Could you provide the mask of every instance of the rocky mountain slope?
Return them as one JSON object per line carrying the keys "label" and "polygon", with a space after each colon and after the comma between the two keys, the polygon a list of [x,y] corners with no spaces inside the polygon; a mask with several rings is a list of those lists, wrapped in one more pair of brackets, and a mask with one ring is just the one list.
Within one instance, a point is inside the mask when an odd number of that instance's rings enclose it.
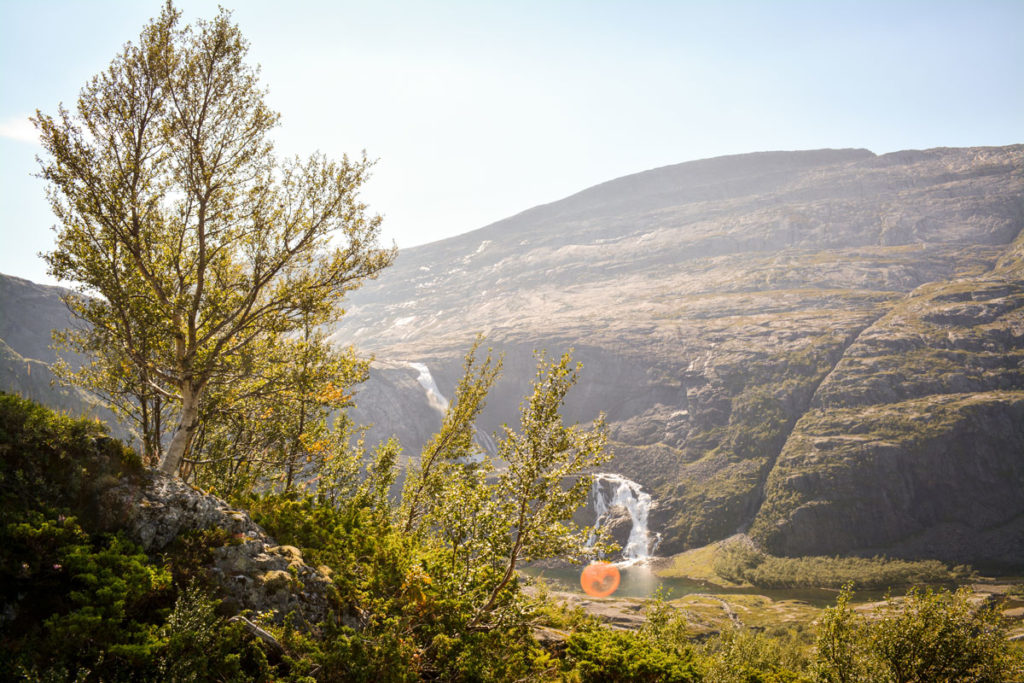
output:
{"label": "rocky mountain slope", "polygon": [[[14,393],[76,416],[83,415],[98,418],[111,423],[113,435],[127,439],[128,433],[114,422],[111,412],[93,401],[84,392],[58,383],[50,369],[50,364],[57,360],[57,353],[52,347],[52,330],[71,327],[73,323],[70,314],[61,299],[63,289],[34,283],[24,279],[0,274],[0,390]],[[65,359],[75,367],[85,359],[67,353]]]}
{"label": "rocky mountain slope", "polygon": [[678,551],[747,530],[778,553],[885,553],[987,563],[1024,564],[1024,241],[1024,146],[898,152],[880,156],[862,150],[761,153],[688,163],[621,178],[456,238],[404,251],[390,271],[354,295],[334,338],[374,353],[381,362],[357,398],[361,420],[375,423],[374,437],[396,433],[412,454],[440,421],[409,362],[425,363],[442,393],[451,394],[464,352],[478,331],[506,355],[506,373],[483,416],[484,432],[516,419],[515,408],[532,375],[532,349],[574,350],[586,369],[567,410],[575,420],[608,412],[616,455],[613,467],[652,490],[658,505],[650,523],[663,534],[661,553]]}
{"label": "rocky mountain slope", "polygon": [[[746,531],[777,553],[876,553],[1024,567],[1024,149],[1018,147],[908,151],[878,156],[864,149],[760,153],[687,163],[620,178],[464,235],[402,252],[394,266],[351,298],[333,339],[377,356],[371,379],[357,394],[356,420],[372,424],[369,442],[396,434],[412,457],[440,423],[440,394],[451,398],[464,356],[477,332],[505,356],[505,371],[480,421],[482,446],[502,422],[513,423],[534,371],[533,349],[558,353],[572,346],[584,367],[580,385],[569,395],[568,418],[587,421],[606,411],[616,457],[610,467],[642,484],[656,499],[649,526],[662,535],[662,555]],[[13,305],[12,285],[4,279],[0,336],[20,355],[36,358],[18,338],[20,313],[35,304]]]}

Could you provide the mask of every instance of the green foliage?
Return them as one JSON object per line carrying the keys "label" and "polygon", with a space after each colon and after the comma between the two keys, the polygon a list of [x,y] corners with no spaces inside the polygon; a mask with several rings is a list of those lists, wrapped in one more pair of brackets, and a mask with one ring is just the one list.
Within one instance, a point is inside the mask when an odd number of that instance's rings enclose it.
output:
{"label": "green foliage", "polygon": [[161,645],[156,630],[161,608],[169,594],[170,576],[162,569],[152,566],[146,557],[127,541],[114,537],[106,545],[95,547],[90,545],[68,546],[63,551],[63,566],[67,574],[69,611],[51,616],[44,621],[47,649],[63,653],[70,668],[86,666],[103,678],[114,677],[117,671],[143,671],[152,666]]}
{"label": "green foliage", "polygon": [[658,641],[644,636],[644,634],[603,628],[595,628],[572,633],[567,642],[564,673],[567,680],[620,682],[625,683],[632,681],[671,682],[688,682],[701,680],[690,656],[680,656],[675,652],[662,647]]}
{"label": "green foliage", "polygon": [[[209,680],[205,672],[215,672],[225,680],[257,680],[263,654],[236,629],[210,617],[211,603],[199,605],[195,596],[182,598],[174,610],[176,595],[170,571],[119,535],[103,535],[94,526],[95,505],[105,487],[139,473],[139,457],[105,434],[95,422],[69,419],[25,400],[0,393],[0,616],[0,678],[15,677],[26,680],[162,680],[168,670],[197,672],[192,680]],[[201,610],[206,620],[205,634],[199,639],[209,661],[186,665],[189,634],[185,609]],[[224,540],[209,532],[200,535],[208,546]],[[201,555],[175,557],[178,568]],[[190,564],[186,573],[199,574],[199,567]],[[171,679],[190,680],[184,673]]]}
{"label": "green foliage", "polygon": [[269,679],[270,669],[263,651],[244,636],[242,629],[236,624],[226,624],[224,618],[216,614],[217,603],[209,598],[198,585],[191,585],[180,593],[174,607],[160,631],[163,640],[160,661],[160,678],[182,683],[214,680],[243,682]]}
{"label": "green foliage", "polygon": [[762,552],[747,544],[738,542],[726,544],[716,556],[713,570],[723,579],[768,588],[799,588],[804,587],[839,588],[849,582],[866,589],[884,589],[925,584],[948,584],[971,575],[971,570],[966,567],[950,568],[936,560],[911,561],[878,557],[871,558],[814,556],[796,557],[778,557]]}
{"label": "green foliage", "polygon": [[843,590],[836,607],[826,610],[819,633],[817,670],[820,680],[838,683],[866,681],[891,681],[898,683],[945,681],[1011,681],[1024,674],[1024,659],[1010,647],[999,611],[990,606],[973,607],[969,601],[970,592],[964,588],[952,593],[944,589],[938,591],[914,589],[903,599],[889,598],[875,619],[868,620],[849,609],[849,587]]}
{"label": "green foliage", "polygon": [[96,421],[73,419],[53,412],[33,402],[0,392],[0,504],[6,518],[13,513],[42,508],[58,508],[72,506],[88,509],[93,501],[98,483],[111,483],[120,477],[140,472],[139,457],[119,442],[106,436],[105,428]]}
{"label": "green foliage", "polygon": [[702,648],[701,669],[704,681],[711,683],[792,683],[809,682],[808,666],[809,662],[805,652],[806,648],[792,632],[772,635],[745,629],[736,629],[724,632],[713,638]]}
{"label": "green foliage", "polygon": [[[72,312],[86,324],[59,337],[69,349],[89,355],[94,362],[82,372],[63,374],[111,401],[120,415],[134,422],[149,459],[160,457],[162,470],[175,475],[193,446],[203,416],[210,431],[218,420],[235,431],[240,426],[222,418],[231,397],[241,393],[238,410],[251,416],[251,398],[263,392],[272,408],[284,404],[289,410],[266,434],[255,435],[288,470],[301,460],[295,440],[305,433],[302,405],[331,405],[309,385],[320,373],[310,371],[328,347],[311,331],[341,315],[340,298],[393,262],[395,250],[378,248],[380,217],[368,216],[357,196],[373,165],[368,159],[332,161],[319,154],[281,161],[274,154],[270,134],[280,117],[267,106],[257,70],[246,62],[249,45],[223,8],[214,19],[181,27],[180,13],[168,0],[161,13],[100,73],[84,86],[72,111],[61,106],[54,117],[38,112],[34,118],[43,148],[41,175],[49,184],[49,199],[59,222],[55,250],[45,255],[52,276],[74,283],[77,293],[66,298]],[[298,395],[281,398],[262,387],[284,380]],[[293,339],[302,338],[306,347],[288,348]],[[161,435],[172,433],[165,450]]]}
{"label": "green foliage", "polygon": [[335,349],[327,342],[323,330],[314,328],[312,318],[305,316],[299,337],[276,337],[253,343],[244,353],[251,373],[227,385],[211,386],[193,445],[193,456],[186,459],[189,481],[229,499],[253,488],[273,487],[287,492],[319,478],[340,460],[357,461],[360,454],[350,453],[351,424],[342,410],[351,405],[352,386],[368,378],[369,362],[358,359],[353,348]]}
{"label": "green foliage", "polygon": [[294,641],[328,676],[359,678],[359,671],[383,672],[396,680],[419,675],[455,680],[485,680],[527,677],[554,666],[529,636],[527,625],[533,610],[519,590],[516,566],[520,561],[566,553],[581,554],[586,535],[567,525],[591,485],[580,471],[602,461],[605,438],[600,423],[594,431],[562,424],[558,411],[577,375],[568,355],[552,365],[540,358],[534,392],[524,405],[521,434],[506,428],[500,447],[505,470],[500,470],[473,446],[473,422],[500,367],[489,355],[478,363],[479,339],[466,358],[466,372],[437,436],[426,446],[419,463],[408,477],[402,501],[395,508],[386,495],[394,459],[394,448],[381,449],[360,485],[330,486],[315,495],[263,494],[245,500],[255,519],[280,541],[301,547],[308,561],[329,567],[337,592],[340,622],[322,642]]}
{"label": "green foliage", "polygon": [[[572,488],[543,477],[544,465],[564,466],[556,446],[600,443],[598,436],[573,442],[551,407],[569,386],[568,359],[540,369],[538,389],[524,407],[524,429],[507,443],[538,450],[533,471],[525,458],[489,482],[478,463],[453,462],[437,491],[470,490],[461,514],[492,520],[487,525],[454,527],[457,508],[435,503],[424,508],[415,533],[404,532],[407,507],[395,507],[385,494],[392,480],[395,450],[384,447],[365,475],[328,493],[269,492],[245,497],[253,516],[282,542],[300,546],[307,561],[325,566],[334,580],[333,616],[309,630],[264,623],[283,648],[269,651],[237,623],[227,622],[202,583],[213,549],[234,541],[215,529],[180,536],[163,566],[118,535],[97,534],[80,515],[98,480],[130,475],[138,465],[117,443],[105,440],[91,423],[67,420],[19,399],[0,396],[0,471],[3,485],[0,568],[0,670],[26,680],[219,680],[230,681],[431,680],[708,681],[731,682],[1012,681],[1024,674],[1019,653],[1011,648],[996,609],[970,606],[967,592],[913,590],[903,599],[890,599],[870,620],[851,610],[849,587],[821,617],[813,665],[799,633],[725,632],[696,649],[682,614],[659,598],[646,605],[646,624],[632,632],[609,629],[585,613],[554,607],[542,587],[532,600],[521,594],[515,573],[505,582],[510,556],[493,552],[516,538],[518,517],[502,517],[511,509],[494,504],[499,493],[534,494],[537,506],[569,494]],[[529,634],[535,622],[566,632],[564,647],[545,651]],[[560,484],[553,497],[543,487],[514,490],[508,472],[532,472],[527,481]],[[507,535],[497,542],[473,535],[494,527]],[[748,553],[732,559],[749,566]]]}
{"label": "green foliage", "polygon": [[867,637],[867,624],[856,616],[849,605],[852,594],[852,586],[847,584],[838,596],[836,605],[825,609],[818,627],[816,672],[819,680],[828,683],[851,683],[869,680],[873,677],[880,675],[877,665],[870,656],[868,648],[864,647]]}
{"label": "green foliage", "polygon": [[880,620],[870,627],[872,649],[895,681],[985,681],[998,680],[1010,672],[1012,662],[1008,652],[1006,636],[999,612],[989,607],[973,608],[968,601],[970,591],[961,589],[954,593],[943,590],[937,591],[913,589],[900,604],[892,600],[887,601]]}
{"label": "green foliage", "polygon": [[407,533],[419,529],[430,513],[445,501],[448,491],[443,491],[446,481],[474,468],[468,466],[479,453],[473,442],[475,420],[484,407],[487,394],[500,374],[502,363],[500,358],[495,361],[489,350],[482,363],[477,360],[478,351],[484,339],[479,336],[465,357],[463,375],[456,388],[455,396],[443,418],[441,428],[423,448],[419,462],[408,471],[402,497],[403,528]]}

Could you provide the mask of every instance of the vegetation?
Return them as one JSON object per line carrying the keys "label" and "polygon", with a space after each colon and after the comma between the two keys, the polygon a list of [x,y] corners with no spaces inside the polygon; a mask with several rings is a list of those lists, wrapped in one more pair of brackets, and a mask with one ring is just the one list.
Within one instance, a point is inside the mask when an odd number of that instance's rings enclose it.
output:
{"label": "vegetation", "polygon": [[1015,680],[1024,673],[1020,653],[1010,649],[998,610],[991,605],[974,608],[969,603],[969,591],[962,589],[952,593],[944,589],[938,591],[913,589],[904,599],[889,598],[874,621],[853,612],[849,606],[850,591],[848,586],[840,595],[835,607],[827,609],[819,629],[816,671],[819,680],[831,682],[880,681],[908,682],[915,681],[992,681]]}
{"label": "vegetation", "polygon": [[142,472],[138,455],[106,436],[102,427],[93,421],[73,420],[16,397],[0,393],[0,603],[0,669],[3,678],[27,680],[158,680],[171,671],[181,680],[201,680],[209,674],[236,681],[255,680],[266,660],[259,648],[214,611],[214,602],[197,587],[182,592],[175,573],[119,534],[102,533],[96,526],[96,490],[125,479],[133,479]]}
{"label": "vegetation", "polygon": [[[70,420],[19,398],[0,394],[0,528],[2,608],[0,623],[0,669],[24,680],[439,680],[699,681],[1013,680],[1021,669],[994,608],[972,609],[965,593],[912,591],[905,601],[891,598],[873,621],[850,610],[847,590],[818,626],[816,649],[809,630],[755,632],[728,628],[698,648],[683,611],[657,598],[646,606],[646,624],[632,632],[610,630],[593,617],[556,606],[543,592],[533,598],[521,591],[518,574],[504,582],[509,547],[469,528],[459,544],[442,523],[448,511],[431,506],[413,531],[404,531],[408,507],[391,502],[386,495],[394,452],[385,447],[353,485],[316,496],[277,491],[242,495],[251,514],[282,542],[298,545],[307,561],[327,567],[334,578],[333,613],[324,623],[302,626],[253,614],[275,645],[255,637],[219,605],[209,573],[211,548],[234,541],[216,529],[184,535],[161,555],[148,556],[124,536],[96,527],[95,493],[120,481],[141,480],[140,458],[104,433],[95,422]],[[540,414],[567,388],[567,358],[555,363],[541,363],[536,390],[523,415]],[[480,510],[494,507],[509,481],[484,478],[470,499],[480,501]],[[564,429],[544,421],[526,424],[514,443],[563,443],[538,439],[534,426],[545,423],[549,436]],[[572,491],[559,486],[555,492],[537,489],[529,505],[533,510]],[[565,635],[560,641],[543,646],[531,634],[540,624]],[[519,535],[515,517],[499,528],[513,547]],[[445,461],[449,466],[478,472],[482,463]],[[532,549],[535,557],[551,545]]]}
{"label": "vegetation", "polygon": [[[533,608],[519,589],[518,562],[557,556],[586,557],[585,532],[569,521],[592,483],[581,471],[603,462],[605,437],[600,420],[591,429],[561,424],[560,409],[578,374],[568,354],[553,363],[540,356],[534,390],[524,403],[520,433],[507,427],[498,449],[504,457],[501,470],[467,440],[475,413],[498,369],[489,356],[478,365],[476,345],[466,359],[467,373],[436,438],[429,445],[403,499],[394,503],[387,495],[394,480],[395,447],[383,444],[363,473],[353,467],[362,456],[358,449],[333,452],[316,494],[251,489],[236,497],[279,541],[300,546],[307,559],[326,568],[334,578],[336,616],[310,630],[264,624],[285,654],[268,651],[222,618],[204,591],[216,586],[209,576],[209,548],[233,541],[211,530],[182,536],[161,557],[147,557],[128,540],[76,522],[104,487],[142,473],[140,459],[89,422],[74,422],[14,397],[4,396],[4,463],[5,547],[13,551],[5,561],[5,612],[16,615],[2,638],[4,657],[25,676],[95,675],[101,679],[156,678],[163,671],[225,671],[226,678],[316,676],[324,681],[382,675],[398,680],[425,677],[492,679],[529,676],[558,668],[528,634]],[[205,661],[213,652],[226,657],[215,666]],[[23,602],[38,593],[38,603]]]}
{"label": "vegetation", "polygon": [[[371,162],[277,161],[266,135],[278,121],[246,60],[247,44],[224,10],[212,21],[182,28],[171,2],[81,94],[75,113],[37,114],[52,205],[61,222],[56,250],[47,256],[52,274],[79,286],[67,304],[87,325],[59,336],[67,347],[93,357],[82,371],[58,371],[104,398],[139,433],[142,456],[111,438],[98,423],[65,418],[14,396],[0,395],[0,674],[21,680],[128,681],[548,680],[593,681],[1006,680],[1020,671],[995,609],[970,607],[966,593],[912,591],[904,601],[889,600],[874,623],[850,610],[848,590],[822,620],[813,649],[804,630],[777,634],[731,629],[696,647],[683,613],[658,598],[646,605],[644,626],[625,632],[521,590],[521,563],[554,558],[586,559],[600,549],[586,546],[588,531],[570,521],[593,483],[586,474],[608,459],[603,417],[586,426],[563,424],[560,411],[580,372],[567,353],[552,362],[541,352],[531,394],[523,400],[518,429],[503,426],[494,459],[473,445],[474,424],[502,364],[475,344],[441,427],[407,474],[401,497],[392,498],[399,447],[389,441],[369,453],[343,413],[351,386],[366,377],[367,365],[352,350],[331,349],[322,333],[344,294],[391,263],[394,253],[376,246],[379,223],[356,198]],[[262,613],[242,613],[220,600],[211,558],[224,547],[250,547],[221,528],[182,533],[158,554],[148,554],[102,513],[105,491],[163,481],[143,463],[214,489],[248,511],[257,522],[332,579],[323,592],[328,617],[309,624],[284,601]],[[722,375],[732,397],[729,429],[714,435],[714,458],[757,464],[736,500],[754,491],[796,418],[791,404],[805,402],[839,339],[786,360],[798,376],[765,390],[778,373],[764,365],[754,383],[747,367]],[[825,558],[790,567],[779,558],[729,551],[720,572],[763,582],[785,573],[821,584]],[[272,578],[289,599],[304,591],[297,563]],[[885,563],[867,561],[846,571],[892,573]],[[935,568],[907,566],[896,573],[914,581]],[[542,626],[560,636],[543,642],[533,635]]]}
{"label": "vegetation", "polygon": [[936,560],[911,561],[878,557],[871,558],[810,556],[798,557],[783,557],[773,556],[742,542],[724,544],[715,556],[713,565],[716,575],[728,581],[768,588],[800,588],[804,587],[837,588],[852,583],[863,589],[887,589],[918,585],[952,584],[970,576],[971,570],[967,567],[950,568]]}
{"label": "vegetation", "polygon": [[[256,450],[280,433],[292,444],[274,456],[295,463],[293,431],[304,435],[307,407],[335,407],[347,383],[360,375],[328,372],[335,361],[313,329],[340,316],[339,302],[346,293],[390,264],[395,252],[377,247],[380,218],[368,216],[357,195],[372,165],[368,160],[334,162],[316,154],[305,160],[278,161],[268,136],[279,116],[266,106],[256,70],[244,62],[249,46],[224,9],[211,21],[179,27],[180,12],[168,1],[164,9],[113,62],[82,89],[74,113],[61,107],[56,117],[38,113],[34,120],[46,153],[41,163],[53,209],[60,222],[55,250],[45,255],[52,276],[75,284],[79,294],[66,297],[71,311],[87,325],[62,333],[64,345],[93,359],[83,371],[62,374],[101,395],[138,430],[146,457],[160,460],[161,470],[175,475],[191,453],[201,424],[254,438]],[[275,433],[251,436],[252,425],[237,425],[230,418],[242,414],[258,420],[284,412],[267,428]],[[288,391],[298,392],[289,401],[279,398]],[[309,364],[325,363],[319,373]]]}

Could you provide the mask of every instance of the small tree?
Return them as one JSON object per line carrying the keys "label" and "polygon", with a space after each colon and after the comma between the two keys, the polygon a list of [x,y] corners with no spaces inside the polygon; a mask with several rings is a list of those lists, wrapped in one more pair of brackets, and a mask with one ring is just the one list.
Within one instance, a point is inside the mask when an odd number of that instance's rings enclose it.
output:
{"label": "small tree", "polygon": [[852,594],[852,583],[847,583],[840,592],[836,605],[825,609],[818,627],[816,670],[820,681],[827,683],[857,683],[871,680],[878,671],[865,644],[866,638],[866,624],[853,611],[849,604]]}
{"label": "small tree", "polygon": [[969,603],[970,591],[966,587],[951,593],[947,590],[912,589],[902,601],[888,600],[881,612],[882,618],[871,626],[870,645],[894,682],[903,683],[931,681],[981,682],[988,681],[1019,680],[1016,676],[1024,673],[1010,654],[1001,615],[993,606],[974,607]]}
{"label": "small tree", "polygon": [[[170,403],[174,408],[174,432],[159,464],[164,472],[177,473],[193,442],[209,396],[251,374],[260,357],[245,352],[279,336],[296,334],[309,321],[316,325],[338,317],[341,297],[391,263],[395,251],[377,247],[380,217],[368,217],[357,195],[372,165],[366,160],[333,162],[318,154],[304,160],[278,161],[268,136],[279,116],[266,106],[256,70],[245,63],[248,45],[224,9],[211,21],[180,28],[180,13],[168,2],[159,17],[80,93],[75,114],[61,107],[56,118],[38,112],[34,119],[47,155],[40,161],[58,223],[56,249],[45,256],[52,276],[75,283],[81,296],[67,297],[71,311],[89,325],[65,336],[70,349],[96,353],[93,372],[77,376],[91,388],[128,397],[150,418],[135,420],[148,449],[159,451],[160,435],[153,419]],[[160,407],[147,407],[159,397]]]}
{"label": "small tree", "polygon": [[456,388],[455,396],[445,413],[440,429],[422,449],[419,462],[411,468],[407,475],[403,491],[401,512],[403,532],[413,532],[419,528],[423,519],[430,519],[431,510],[444,503],[446,497],[442,490],[462,473],[477,454],[473,439],[475,430],[474,423],[485,404],[486,397],[501,371],[502,358],[495,360],[489,350],[482,363],[476,358],[484,337],[478,337],[465,357],[463,375]]}
{"label": "small tree", "polygon": [[486,628],[499,611],[514,617],[508,607],[509,586],[522,562],[558,557],[577,559],[587,555],[590,529],[579,528],[572,520],[573,514],[585,501],[593,481],[585,472],[609,459],[603,415],[590,427],[564,425],[560,414],[567,392],[575,384],[581,366],[573,365],[569,352],[553,363],[540,353],[532,393],[522,404],[520,432],[504,426],[496,460],[473,444],[474,421],[482,409],[486,395],[498,377],[502,364],[488,351],[482,360],[477,357],[483,338],[478,338],[466,357],[462,377],[438,433],[425,446],[418,463],[409,471],[399,511],[399,529],[413,533],[437,551],[430,569],[436,590],[472,604],[469,628]]}
{"label": "small tree", "polygon": [[549,362],[542,352],[537,357],[537,370],[532,393],[521,407],[520,432],[504,426],[504,434],[498,444],[498,456],[504,468],[491,488],[489,499],[480,505],[481,528],[486,531],[481,538],[486,545],[481,556],[489,562],[494,575],[489,590],[470,622],[471,627],[481,625],[492,613],[520,563],[555,557],[581,558],[585,553],[590,530],[577,527],[572,520],[573,513],[584,503],[593,479],[583,473],[611,458],[605,451],[607,436],[603,415],[598,416],[592,428],[563,425],[560,413],[567,393],[576,382],[581,365],[572,363],[571,353],[564,354],[558,362]]}

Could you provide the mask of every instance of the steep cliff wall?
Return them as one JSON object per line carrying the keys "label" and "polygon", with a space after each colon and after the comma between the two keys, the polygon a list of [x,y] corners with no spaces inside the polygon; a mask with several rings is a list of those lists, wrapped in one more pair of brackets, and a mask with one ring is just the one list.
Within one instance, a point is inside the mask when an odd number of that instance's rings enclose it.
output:
{"label": "steep cliff wall", "polygon": [[896,554],[937,557],[951,561],[1014,565],[1024,562],[1024,299],[1024,270],[1010,259],[1003,265],[982,275],[928,284],[916,289],[855,340],[812,398],[811,409],[800,418],[767,482],[765,502],[758,513],[752,534],[775,552],[787,554],[883,551]]}

